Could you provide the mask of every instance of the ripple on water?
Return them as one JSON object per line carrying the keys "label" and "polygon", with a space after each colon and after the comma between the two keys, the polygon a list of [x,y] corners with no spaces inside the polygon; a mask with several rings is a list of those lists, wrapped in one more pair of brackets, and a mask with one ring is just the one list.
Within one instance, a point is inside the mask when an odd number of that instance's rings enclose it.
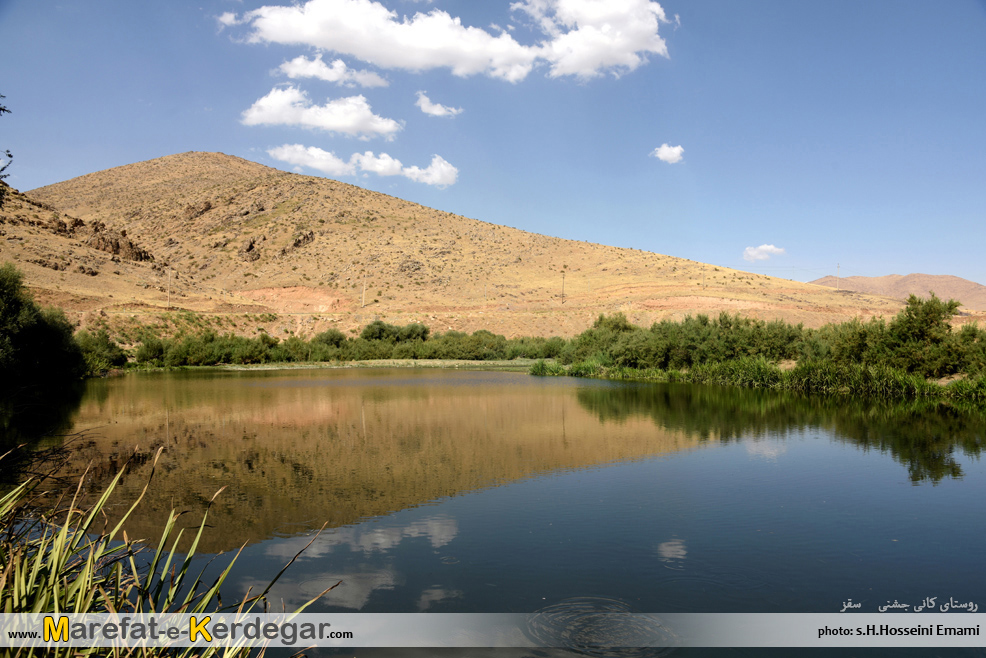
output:
{"label": "ripple on water", "polygon": [[547,606],[532,614],[529,619],[525,634],[541,646],[568,649],[584,655],[601,657],[646,658],[669,655],[674,649],[668,646],[675,644],[676,637],[655,614],[637,614],[628,604],[620,600],[600,597],[575,597]]}

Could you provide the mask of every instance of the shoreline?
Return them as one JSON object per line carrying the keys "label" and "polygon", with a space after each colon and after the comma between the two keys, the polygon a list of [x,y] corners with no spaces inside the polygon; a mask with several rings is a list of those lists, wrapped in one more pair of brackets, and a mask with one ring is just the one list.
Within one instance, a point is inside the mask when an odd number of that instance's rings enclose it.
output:
{"label": "shoreline", "polygon": [[255,364],[223,364],[191,366],[119,368],[106,372],[107,377],[119,376],[136,372],[161,372],[187,370],[192,371],[207,370],[239,371],[308,370],[332,369],[381,368],[408,369],[449,369],[527,372],[538,359],[519,358],[512,360],[491,360],[487,361],[442,359],[383,359],[342,362],[286,362]]}

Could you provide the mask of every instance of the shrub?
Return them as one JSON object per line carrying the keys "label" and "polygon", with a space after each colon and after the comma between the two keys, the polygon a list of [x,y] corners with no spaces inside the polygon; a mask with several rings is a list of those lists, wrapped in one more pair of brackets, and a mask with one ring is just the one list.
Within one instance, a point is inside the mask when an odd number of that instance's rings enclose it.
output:
{"label": "shrub", "polygon": [[318,334],[312,339],[312,342],[338,348],[346,341],[346,337],[342,332],[337,329],[332,328]]}
{"label": "shrub", "polygon": [[72,335],[72,326],[60,310],[39,308],[24,289],[20,272],[11,264],[0,265],[0,395],[12,395],[21,392],[65,387],[85,374],[86,366],[82,351]]}

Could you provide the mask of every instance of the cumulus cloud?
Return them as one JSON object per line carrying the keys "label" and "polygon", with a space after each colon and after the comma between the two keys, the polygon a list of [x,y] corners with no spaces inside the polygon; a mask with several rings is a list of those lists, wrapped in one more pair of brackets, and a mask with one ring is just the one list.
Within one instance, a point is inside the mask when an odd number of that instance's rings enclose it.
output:
{"label": "cumulus cloud", "polygon": [[353,154],[351,161],[363,171],[372,172],[382,176],[388,176],[401,175],[403,172],[403,166],[400,161],[385,153],[375,156],[370,150],[362,154]]}
{"label": "cumulus cloud", "polygon": [[481,28],[463,25],[461,19],[438,9],[404,18],[375,0],[308,0],[302,4],[287,6],[264,6],[238,16],[225,14],[219,19],[223,25],[248,24],[247,41],[310,46],[355,57],[382,68],[418,71],[445,67],[458,76],[484,74],[512,82],[524,80],[537,64],[547,64],[550,77],[571,76],[587,79],[609,72],[617,75],[638,68],[652,54],[668,57],[666,44],[657,32],[660,24],[669,22],[661,5],[650,0],[527,0],[511,4],[511,9],[527,15],[545,38],[539,44],[523,45],[504,30],[495,35]]}
{"label": "cumulus cloud", "polygon": [[299,144],[290,145],[286,144],[268,150],[268,154],[276,159],[298,166],[311,168],[332,176],[352,175],[356,173],[354,165],[339,158],[335,154],[316,147],[305,147]]}
{"label": "cumulus cloud", "polygon": [[668,57],[666,43],[658,34],[659,24],[668,22],[664,10],[658,3],[647,0],[526,0],[511,4],[511,9],[523,12],[530,16],[550,39],[542,44],[540,56],[550,62],[549,76],[554,77],[573,75],[583,78],[595,77],[608,70],[614,74],[635,69],[645,62],[648,53]]}
{"label": "cumulus cloud", "polygon": [[302,78],[315,78],[345,86],[358,85],[364,87],[388,87],[388,81],[372,71],[350,69],[341,59],[337,59],[326,65],[320,53],[315,59],[309,59],[303,55],[292,60],[282,63],[279,70],[288,77],[293,79]]}
{"label": "cumulus cloud", "polygon": [[445,106],[437,103],[433,103],[423,91],[418,91],[416,105],[426,114],[433,116],[454,116],[462,113],[463,109]]}
{"label": "cumulus cloud", "polygon": [[278,160],[300,167],[307,167],[334,176],[354,175],[359,172],[368,172],[383,176],[392,176],[401,175],[414,181],[444,188],[457,182],[458,169],[439,156],[434,155],[430,165],[423,169],[417,166],[405,166],[397,159],[385,153],[376,156],[372,151],[353,154],[347,162],[332,153],[316,147],[306,147],[300,144],[287,144],[268,150],[268,154]]}
{"label": "cumulus cloud", "polygon": [[780,255],[785,253],[785,250],[772,244],[764,244],[757,247],[747,247],[742,254],[745,261],[752,262],[769,259],[773,255]]}
{"label": "cumulus cloud", "polygon": [[649,154],[669,164],[673,164],[681,161],[683,157],[684,148],[680,145],[673,147],[666,143],[664,143]]}
{"label": "cumulus cloud", "polygon": [[243,112],[242,121],[245,125],[293,125],[319,129],[367,139],[378,135],[391,139],[403,127],[397,121],[375,115],[365,97],[361,95],[330,100],[324,106],[313,105],[306,92],[291,86],[286,88],[275,88],[268,94],[254,103],[250,108]]}
{"label": "cumulus cloud", "polygon": [[437,186],[444,187],[454,184],[457,180],[458,170],[452,165],[439,156],[434,154],[431,164],[427,168],[423,169],[416,166],[403,168],[403,175],[415,181]]}

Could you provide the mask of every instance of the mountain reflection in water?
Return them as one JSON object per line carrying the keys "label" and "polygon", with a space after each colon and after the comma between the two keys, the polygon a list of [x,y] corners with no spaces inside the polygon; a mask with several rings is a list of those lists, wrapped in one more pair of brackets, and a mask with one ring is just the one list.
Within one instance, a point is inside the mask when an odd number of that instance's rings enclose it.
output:
{"label": "mountain reflection in water", "polygon": [[[885,452],[905,466],[913,483],[963,477],[957,454],[977,455],[982,451],[986,421],[981,414],[919,403],[893,406],[834,398],[809,398],[783,393],[699,386],[634,384],[530,376],[512,373],[358,369],[344,370],[146,373],[90,382],[73,428],[87,437],[76,445],[62,475],[74,478],[92,462],[90,488],[97,491],[136,448],[142,458],[133,463],[121,484],[117,501],[133,500],[150,476],[150,457],[159,446],[165,448],[141,510],[126,527],[130,536],[157,537],[159,523],[173,507],[198,513],[220,487],[227,487],[210,512],[210,526],[199,549],[213,553],[270,538],[298,536],[327,523],[334,528],[465,493],[550,473],[670,454],[723,442],[747,441],[749,453],[776,460],[786,433],[817,429],[843,442]],[[455,536],[455,525],[440,520],[381,533],[336,530],[331,541],[361,551],[383,550],[409,537],[426,537],[435,547]],[[687,552],[680,540],[670,540],[657,551],[672,566]],[[367,587],[377,587],[380,576],[367,573]]]}
{"label": "mountain reflection in water", "polygon": [[[124,463],[136,445],[145,457],[161,446],[165,448],[139,517],[127,526],[131,536],[154,537],[158,522],[171,508],[200,510],[220,487],[226,486],[209,515],[214,530],[203,539],[205,551],[225,550],[276,535],[294,535],[327,523],[336,527],[465,492],[539,475],[695,448],[698,438],[655,427],[646,417],[616,425],[602,422],[577,402],[572,384],[509,373],[320,370],[316,371],[225,373],[153,373],[97,382],[77,414],[75,430],[86,430],[88,440],[75,451],[64,475],[80,474],[91,460],[96,482],[103,482]],[[132,499],[143,487],[150,470],[149,458],[131,468],[119,487],[121,500]]]}

